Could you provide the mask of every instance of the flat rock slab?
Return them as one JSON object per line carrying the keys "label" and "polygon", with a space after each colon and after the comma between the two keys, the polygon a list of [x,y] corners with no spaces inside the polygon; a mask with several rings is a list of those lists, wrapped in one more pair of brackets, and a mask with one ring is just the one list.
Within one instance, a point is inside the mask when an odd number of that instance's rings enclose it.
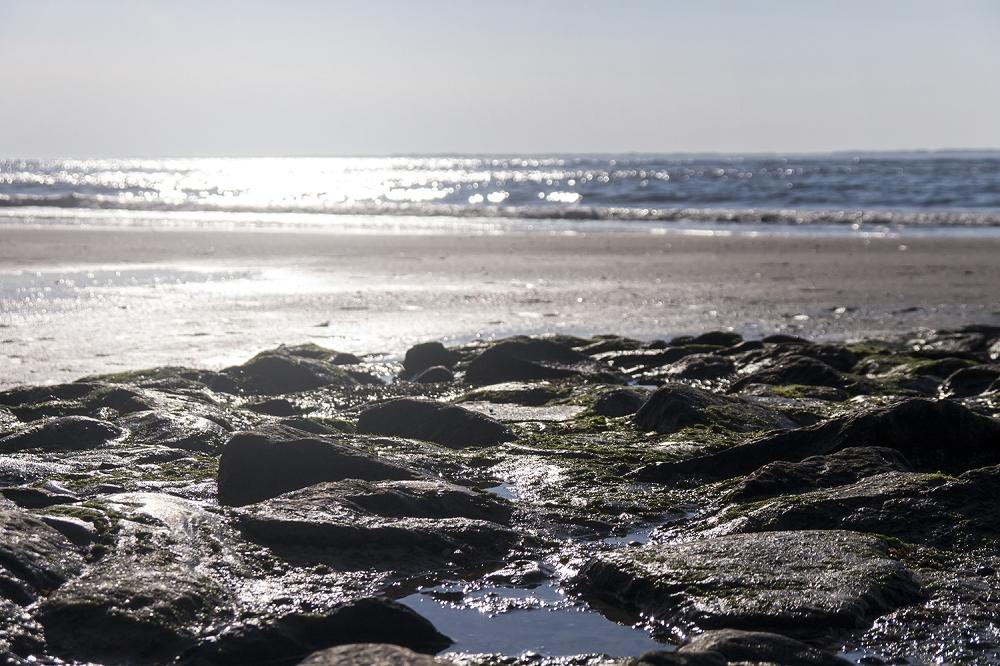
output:
{"label": "flat rock slab", "polygon": [[515,423],[536,421],[541,422],[561,422],[571,420],[584,411],[584,407],[577,405],[567,405],[529,406],[489,402],[464,402],[463,407],[483,414],[499,421]]}
{"label": "flat rock slab", "polygon": [[364,409],[358,418],[357,431],[362,433],[419,439],[432,442],[446,447],[459,449],[474,446],[488,446],[514,440],[515,436],[508,427],[481,413],[450,404],[425,399],[399,398]]}
{"label": "flat rock slab", "polygon": [[602,554],[586,564],[572,582],[586,596],[629,612],[642,614],[671,631],[683,634],[711,629],[731,628],[758,631],[776,631],[800,637],[820,637],[833,630],[864,626],[874,618],[922,598],[921,590],[908,570],[889,555],[887,543],[875,537],[847,531],[792,531],[735,535],[675,543],[653,543],[637,549]]}

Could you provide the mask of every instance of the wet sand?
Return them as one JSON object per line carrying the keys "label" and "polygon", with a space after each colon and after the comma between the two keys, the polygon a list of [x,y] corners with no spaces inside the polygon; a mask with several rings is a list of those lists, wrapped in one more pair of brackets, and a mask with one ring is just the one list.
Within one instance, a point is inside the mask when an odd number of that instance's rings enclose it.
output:
{"label": "wet sand", "polygon": [[751,337],[784,330],[818,338],[849,338],[976,323],[1000,323],[1000,240],[920,237],[695,236],[676,234],[359,235],[305,232],[0,227],[0,386],[72,380],[83,375],[167,364],[222,368],[274,344],[310,341],[346,351],[382,350],[396,355],[420,339],[463,340],[520,333],[562,332],[589,334],[611,331],[648,339],[716,328],[732,329]]}

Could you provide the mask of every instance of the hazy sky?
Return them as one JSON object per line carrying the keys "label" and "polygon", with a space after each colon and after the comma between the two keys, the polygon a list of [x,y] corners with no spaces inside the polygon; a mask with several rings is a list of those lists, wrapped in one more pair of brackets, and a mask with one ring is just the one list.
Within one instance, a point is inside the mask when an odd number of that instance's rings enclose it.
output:
{"label": "hazy sky", "polygon": [[1000,1],[783,0],[759,1],[577,0],[359,0],[352,2],[293,0],[0,0],[0,156],[321,155],[433,152],[806,151],[1000,146]]}

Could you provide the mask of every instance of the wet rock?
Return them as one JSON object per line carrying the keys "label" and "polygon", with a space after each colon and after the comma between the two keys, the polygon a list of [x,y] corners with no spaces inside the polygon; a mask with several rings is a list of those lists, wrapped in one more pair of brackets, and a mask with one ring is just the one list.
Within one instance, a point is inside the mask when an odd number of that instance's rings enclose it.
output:
{"label": "wet rock", "polygon": [[778,664],[785,666],[845,666],[846,662],[833,654],[821,651],[804,643],[779,634],[764,632],[752,632],[728,629],[705,632],[697,636],[677,651],[680,655],[712,653],[720,654],[729,663],[758,662]]}
{"label": "wet rock", "polygon": [[437,631],[431,623],[407,607],[389,600],[369,598],[343,604],[325,612],[310,614],[294,613],[233,626],[183,655],[179,663],[191,666],[235,666],[254,663],[266,663],[273,666],[290,666],[300,663],[305,655],[336,646],[367,643],[388,643],[426,654],[434,654],[450,646],[453,641]]}
{"label": "wet rock", "polygon": [[[956,372],[971,365],[968,360],[948,357],[915,364],[908,368],[910,374],[917,376],[929,376],[944,379]],[[905,368],[908,366],[900,366]]]}
{"label": "wet rock", "polygon": [[1,494],[22,508],[43,508],[55,505],[71,503],[78,501],[78,496],[64,492],[54,492],[44,488],[36,487],[7,487],[0,490]]}
{"label": "wet rock", "polygon": [[410,377],[414,377],[423,371],[436,366],[441,366],[445,368],[452,368],[459,359],[459,355],[455,352],[446,348],[439,342],[428,342],[414,345],[406,352],[403,363],[404,375]]}
{"label": "wet rock", "polygon": [[44,627],[46,640],[55,653],[78,659],[117,663],[141,663],[162,662],[192,642],[199,628],[212,620],[225,595],[210,579],[196,575],[189,569],[166,567],[151,569],[111,562],[63,585],[39,606],[38,619]]}
{"label": "wet rock", "polygon": [[459,397],[456,402],[474,401],[479,402],[489,402],[527,406],[542,406],[562,396],[565,392],[560,390],[546,382],[533,383],[509,382],[472,390]]}
{"label": "wet rock", "polygon": [[483,351],[470,362],[466,371],[466,381],[473,384],[490,384],[513,381],[523,381],[545,379],[559,379],[571,377],[591,381],[610,383],[623,383],[624,379],[613,369],[568,346],[561,345],[551,340],[522,337],[514,337],[497,342]]}
{"label": "wet rock", "polygon": [[698,425],[715,426],[736,432],[795,427],[795,423],[782,414],[742,399],[718,395],[696,388],[678,384],[668,384],[654,391],[634,416],[634,422],[639,429],[664,434],[674,433],[685,427]]}
{"label": "wet rock", "polygon": [[299,666],[445,666],[455,663],[443,658],[437,658],[405,648],[389,644],[362,643],[340,646],[314,653],[301,662]]}
{"label": "wet rock", "polygon": [[662,374],[668,377],[676,379],[710,380],[723,378],[735,372],[735,365],[730,359],[712,354],[691,354],[671,364],[664,368]]}
{"label": "wet rock", "polygon": [[772,334],[761,339],[762,343],[781,345],[785,345],[789,344],[796,345],[807,345],[812,343],[809,340],[798,336],[786,334]]}
{"label": "wet rock", "polygon": [[846,529],[894,536],[912,543],[925,543],[944,548],[974,548],[984,539],[993,540],[1000,534],[1000,511],[994,499],[1000,489],[1000,467],[991,467],[965,473],[954,479],[937,474],[889,472],[867,477],[848,485],[816,490],[792,496],[777,496],[765,503],[727,511],[733,519],[714,529],[719,533],[809,529]]}
{"label": "wet rock", "polygon": [[42,462],[28,458],[24,455],[16,457],[0,457],[0,486],[20,485],[64,474],[72,470],[69,466],[57,463]]}
{"label": "wet rock", "polygon": [[246,390],[257,393],[272,394],[299,392],[326,386],[351,387],[360,383],[356,375],[336,365],[309,356],[291,353],[286,349],[279,349],[260,353],[242,365],[226,369],[226,373],[231,376]]}
{"label": "wet rock", "polygon": [[992,384],[1000,378],[1000,365],[982,365],[959,369],[949,376],[941,386],[941,391],[945,396],[958,397],[968,397],[978,395],[988,390]]}
{"label": "wet rock", "polygon": [[295,415],[299,411],[293,403],[283,398],[274,398],[248,404],[244,408],[257,413],[280,417],[286,417]]}
{"label": "wet rock", "polygon": [[595,358],[613,367],[635,374],[641,373],[651,368],[658,368],[675,362],[687,356],[700,353],[694,349],[682,347],[668,347],[662,348],[647,349],[623,352],[612,352],[596,355]]}
{"label": "wet rock", "polygon": [[32,425],[0,439],[0,453],[7,454],[27,449],[72,450],[89,449],[101,446],[122,435],[121,429],[108,422],[81,416],[67,416],[54,418]]}
{"label": "wet rock", "polygon": [[635,339],[612,335],[600,336],[594,341],[578,348],[581,352],[592,356],[598,354],[614,351],[629,351],[639,349],[643,347],[643,343]]}
{"label": "wet rock", "polygon": [[740,481],[731,492],[730,497],[741,500],[764,498],[784,494],[794,494],[817,489],[852,484],[863,478],[886,472],[901,471],[911,471],[910,465],[900,453],[894,449],[875,447],[852,447],[827,455],[809,457],[799,462],[779,461],[767,464]]}
{"label": "wet rock", "polygon": [[[742,335],[734,332],[720,331],[710,331],[691,338],[685,338],[682,344],[711,345],[725,347],[730,347],[743,341]],[[672,341],[672,344],[681,344],[681,343]]]}
{"label": "wet rock", "polygon": [[782,358],[771,366],[744,376],[732,384],[730,391],[735,392],[750,384],[784,385],[789,384],[832,387],[843,389],[849,385],[850,381],[839,372],[824,362],[810,357],[798,355],[789,355]]}
{"label": "wet rock", "polygon": [[130,443],[149,445],[156,445],[185,450],[208,453],[218,453],[228,434],[225,429],[213,421],[193,414],[149,411],[132,413],[118,420],[118,424],[128,430]]}
{"label": "wet rock", "polygon": [[714,652],[692,652],[682,653],[671,651],[653,651],[642,654],[636,660],[626,660],[622,666],[727,666],[728,662],[721,654]]}
{"label": "wet rock", "polygon": [[640,471],[636,477],[648,481],[660,481],[685,475],[726,478],[749,473],[766,464],[777,461],[800,461],[811,456],[828,454],[855,446],[881,446],[898,450],[916,470],[957,472],[1000,463],[1000,421],[973,412],[958,403],[946,400],[910,399],[891,406],[871,409],[831,419],[816,425],[774,434],[712,454],[678,462],[652,464]]}
{"label": "wet rock", "polygon": [[454,381],[455,377],[453,372],[449,369],[443,366],[433,366],[421,371],[413,377],[412,381],[419,383],[430,383],[449,382]]}
{"label": "wet rock", "polygon": [[923,340],[912,341],[911,346],[920,351],[928,352],[963,353],[968,354],[981,351],[985,348],[988,338],[983,332],[969,330],[952,332],[940,331],[935,333]]}
{"label": "wet rock", "polygon": [[66,516],[38,515],[38,517],[46,524],[56,530],[74,544],[81,547],[86,547],[92,544],[98,536],[97,531],[91,523],[74,517]]}
{"label": "wet rock", "polygon": [[359,416],[357,431],[363,433],[419,439],[436,443],[451,448],[464,448],[472,446],[486,446],[514,440],[515,436],[508,427],[482,414],[457,406],[424,399],[400,398],[364,409]]}
{"label": "wet rock", "polygon": [[595,400],[591,408],[594,414],[607,417],[619,417],[633,414],[641,408],[647,398],[645,394],[634,389],[617,388],[602,392]]}
{"label": "wet rock", "polygon": [[39,594],[47,593],[64,583],[82,569],[83,559],[72,544],[60,533],[37,518],[21,511],[0,509],[0,600],[6,599],[16,604],[26,605],[34,601]]}
{"label": "wet rock", "polygon": [[493,557],[506,552],[515,539],[514,534],[499,524],[510,521],[511,507],[497,498],[438,481],[392,481],[376,483],[352,480],[315,485],[246,507],[239,514],[240,528],[254,539],[272,546],[304,546],[310,549],[333,549],[330,554],[342,566],[352,566],[356,560],[365,568],[390,563],[396,566],[424,566],[441,558],[468,561],[480,556]]}
{"label": "wet rock", "polygon": [[400,480],[416,478],[414,473],[400,466],[381,460],[362,449],[351,446],[349,435],[301,437],[304,433],[293,429],[272,431],[263,430],[256,432],[242,432],[232,435],[223,448],[218,472],[218,494],[220,503],[237,506],[259,501],[325,481],[337,481],[350,478],[368,480]]}
{"label": "wet rock", "polygon": [[753,631],[774,631],[802,638],[813,638],[838,629],[843,630],[863,626],[874,618],[922,598],[922,592],[910,573],[888,555],[888,545],[877,537],[835,530],[743,534],[677,543],[653,543],[643,547],[602,554],[587,563],[572,582],[584,595],[632,613],[641,613],[666,630],[683,634],[712,629],[741,629]]}

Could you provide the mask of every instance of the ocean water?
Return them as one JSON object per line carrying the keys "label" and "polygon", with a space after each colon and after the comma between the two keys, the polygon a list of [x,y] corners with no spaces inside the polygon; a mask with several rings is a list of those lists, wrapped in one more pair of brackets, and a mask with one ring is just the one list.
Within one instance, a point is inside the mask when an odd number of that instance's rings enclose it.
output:
{"label": "ocean water", "polygon": [[793,228],[805,231],[918,229],[944,233],[988,232],[1000,228],[1000,152],[842,154],[815,156],[708,155],[704,156],[610,155],[457,156],[330,158],[271,158],[0,160],[0,224],[226,225],[229,229],[280,226],[364,229],[594,230],[686,227],[711,228]]}

